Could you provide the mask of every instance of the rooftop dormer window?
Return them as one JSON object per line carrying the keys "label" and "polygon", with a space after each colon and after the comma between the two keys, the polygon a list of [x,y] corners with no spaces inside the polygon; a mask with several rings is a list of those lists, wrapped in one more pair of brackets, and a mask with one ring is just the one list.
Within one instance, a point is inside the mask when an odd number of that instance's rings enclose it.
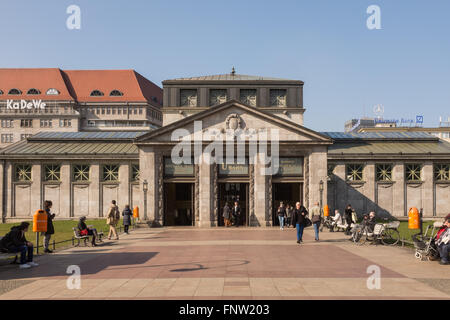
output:
{"label": "rooftop dormer window", "polygon": [[113,90],[110,92],[110,96],[123,96],[123,93],[121,91],[117,90]]}
{"label": "rooftop dormer window", "polygon": [[197,90],[195,89],[181,89],[180,92],[180,106],[185,107],[196,107],[197,105]]}
{"label": "rooftop dormer window", "polygon": [[59,95],[60,92],[56,89],[55,88],[51,88],[47,90],[46,94],[49,95]]}
{"label": "rooftop dormer window", "polygon": [[23,93],[18,89],[14,88],[10,90],[9,90],[8,94],[11,95],[19,95]]}
{"label": "rooftop dormer window", "polygon": [[245,104],[252,106],[256,106],[257,98],[257,90],[255,89],[241,89],[240,92],[240,101],[244,103]]}
{"label": "rooftop dormer window", "polygon": [[90,96],[104,96],[104,93],[98,90],[93,90],[90,94]]}
{"label": "rooftop dormer window", "polygon": [[38,95],[42,93],[38,90],[39,89],[32,88],[28,90],[27,93],[29,95]]}
{"label": "rooftop dormer window", "polygon": [[286,106],[286,89],[271,89],[270,92],[270,102],[271,106]]}
{"label": "rooftop dormer window", "polygon": [[1,89],[0,91],[0,95],[3,95],[3,91]]}

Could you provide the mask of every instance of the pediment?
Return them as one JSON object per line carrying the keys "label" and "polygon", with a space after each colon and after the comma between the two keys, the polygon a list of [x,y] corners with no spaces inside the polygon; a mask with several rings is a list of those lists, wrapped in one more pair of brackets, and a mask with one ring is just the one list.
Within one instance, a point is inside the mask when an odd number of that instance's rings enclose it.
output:
{"label": "pediment", "polygon": [[211,141],[215,139],[210,136],[217,134],[225,134],[230,132],[230,130],[240,130],[240,132],[246,134],[267,132],[268,136],[277,134],[280,142],[305,143],[332,143],[329,138],[295,123],[249,106],[236,101],[230,101],[225,103],[175,122],[146,134],[136,139],[136,143],[141,144],[146,144],[166,142],[173,142],[172,135],[176,129],[178,134],[184,132],[183,136],[189,135],[192,142],[195,132],[203,131],[203,141]]}

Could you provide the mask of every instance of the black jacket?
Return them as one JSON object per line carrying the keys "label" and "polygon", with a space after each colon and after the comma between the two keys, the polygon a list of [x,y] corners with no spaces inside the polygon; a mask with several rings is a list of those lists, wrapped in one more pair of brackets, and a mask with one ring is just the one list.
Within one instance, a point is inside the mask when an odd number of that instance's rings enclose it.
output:
{"label": "black jacket", "polygon": [[87,226],[84,221],[79,221],[78,226],[79,231],[81,231],[87,229]]}
{"label": "black jacket", "polygon": [[351,208],[347,208],[346,210],[345,208],[344,214],[344,218],[347,223],[350,224],[352,223],[352,215],[353,209]]}
{"label": "black jacket", "polygon": [[11,228],[10,232],[7,233],[0,241],[0,247],[4,249],[9,250],[20,246],[27,245],[27,238],[26,240],[25,235],[21,229],[17,226]]}
{"label": "black jacket", "polygon": [[54,234],[55,232],[53,224],[53,219],[55,218],[55,214],[51,214],[50,211],[50,209],[45,209],[47,216],[47,232],[46,230],[45,234],[50,235]]}
{"label": "black jacket", "polygon": [[125,208],[122,213],[123,217],[123,225],[131,225],[131,221],[132,213],[130,208]]}
{"label": "black jacket", "polygon": [[286,209],[283,205],[283,207],[279,207],[277,211],[278,216],[280,216],[285,217],[286,215]]}
{"label": "black jacket", "polygon": [[232,210],[232,215],[236,217],[236,216],[240,216],[241,212],[241,208],[239,206],[237,207],[233,206],[231,210]]}
{"label": "black jacket", "polygon": [[291,224],[295,226],[296,224],[305,225],[306,223],[306,217],[308,216],[308,212],[304,206],[300,206],[300,209],[295,208],[293,212],[293,216]]}

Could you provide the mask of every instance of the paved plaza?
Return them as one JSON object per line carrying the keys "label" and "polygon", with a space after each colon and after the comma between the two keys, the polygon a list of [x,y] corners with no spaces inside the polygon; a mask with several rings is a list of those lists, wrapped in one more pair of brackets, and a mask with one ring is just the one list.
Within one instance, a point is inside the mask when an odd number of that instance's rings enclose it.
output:
{"label": "paved plaza", "polygon": [[[409,248],[368,245],[359,246],[354,244],[342,233],[322,232],[320,242],[315,242],[312,228],[306,228],[303,245],[296,244],[296,229],[260,228],[219,228],[209,229],[187,228],[166,228],[154,229],[140,228],[132,231],[130,235],[122,235],[119,241],[106,241],[97,247],[75,247],[49,255],[40,256],[35,259],[41,266],[25,270],[19,270],[18,266],[3,264],[0,268],[0,299],[200,299],[432,299],[450,299],[450,266],[440,266],[437,262],[418,261],[414,257],[414,251]],[[67,289],[67,268],[72,264],[81,268],[81,289]],[[367,268],[373,265],[379,266],[381,273],[380,289],[367,289],[367,279],[372,275],[367,273]]]}

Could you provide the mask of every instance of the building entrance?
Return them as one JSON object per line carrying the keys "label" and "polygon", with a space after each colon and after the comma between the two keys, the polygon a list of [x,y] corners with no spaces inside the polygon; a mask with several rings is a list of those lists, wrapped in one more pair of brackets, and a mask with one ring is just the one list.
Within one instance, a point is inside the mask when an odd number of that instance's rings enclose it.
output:
{"label": "building entrance", "polygon": [[194,225],[193,195],[194,185],[193,183],[164,183],[164,197],[165,201],[164,208],[164,213],[163,226],[190,226]]}
{"label": "building entrance", "polygon": [[[298,202],[302,203],[303,199],[302,198],[303,192],[302,187],[302,183],[273,183],[272,188],[273,195],[272,196],[273,201],[272,202],[272,222],[274,226],[279,226],[279,222],[277,212],[280,202],[283,202],[285,206],[288,204],[295,209],[295,203]],[[290,218],[289,216],[286,222],[290,222]]]}
{"label": "building entrance", "polygon": [[226,201],[231,209],[234,205],[234,202],[237,201],[241,209],[241,214],[239,224],[244,226],[248,225],[248,183],[219,183],[219,197],[218,220],[218,226],[224,226],[223,211]]}

